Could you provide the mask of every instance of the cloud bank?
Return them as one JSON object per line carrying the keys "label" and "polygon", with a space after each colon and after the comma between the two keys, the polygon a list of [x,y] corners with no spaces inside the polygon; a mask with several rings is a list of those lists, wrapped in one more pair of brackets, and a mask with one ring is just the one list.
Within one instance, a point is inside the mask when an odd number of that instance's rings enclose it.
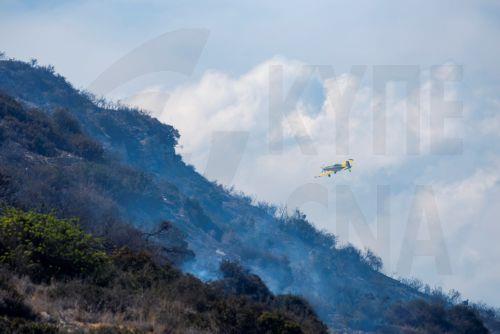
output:
{"label": "cloud bank", "polygon": [[[232,76],[221,71],[209,70],[197,81],[166,91],[152,87],[126,101],[131,104],[148,107],[161,121],[175,126],[181,133],[179,151],[190,164],[209,178],[252,195],[257,199],[301,209],[318,228],[339,233],[339,221],[350,220],[350,232],[340,236],[342,241],[373,249],[384,257],[385,270],[388,274],[418,277],[432,284],[460,290],[464,294],[496,305],[500,304],[500,295],[495,293],[495,286],[500,278],[500,271],[493,264],[500,261],[500,248],[495,246],[499,228],[496,222],[500,210],[496,204],[500,199],[500,161],[496,157],[500,147],[494,124],[498,124],[498,116],[477,108],[483,96],[472,97],[460,106],[453,103],[461,100],[461,82],[455,80],[461,68],[451,64],[445,64],[434,69],[421,69],[418,73],[418,85],[389,82],[383,95],[373,88],[377,69],[372,68],[336,75],[327,69],[309,66],[299,61],[275,57],[256,66],[240,76]],[[291,102],[279,123],[281,149],[273,149],[274,136],[272,101],[275,90],[272,71],[277,69],[282,73],[283,99]],[[410,272],[400,265],[411,224],[411,215],[416,212],[421,216],[414,240],[431,240],[423,251],[430,256],[412,256]],[[340,174],[331,179],[314,179],[320,167],[347,158],[355,158],[353,173]],[[445,244],[449,270],[439,263],[435,243]],[[379,130],[380,120],[373,113],[383,109],[385,131]],[[387,201],[388,211],[382,215],[377,211],[378,201]],[[377,189],[385,186],[388,191],[383,199]],[[381,223],[388,226],[388,235],[376,235],[383,232]],[[350,207],[345,217],[339,208]],[[422,186],[431,193],[418,193]],[[493,97],[490,103],[493,109],[497,102]],[[416,145],[417,154],[410,149]]]}

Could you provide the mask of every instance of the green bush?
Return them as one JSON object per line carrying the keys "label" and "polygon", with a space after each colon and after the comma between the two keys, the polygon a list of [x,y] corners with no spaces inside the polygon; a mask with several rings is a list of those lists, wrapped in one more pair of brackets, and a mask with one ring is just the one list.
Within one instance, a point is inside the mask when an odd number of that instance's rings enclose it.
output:
{"label": "green bush", "polygon": [[41,214],[33,212],[25,212],[17,209],[9,208],[4,210],[0,218],[0,263],[5,264],[18,273],[28,275],[35,281],[45,281],[55,278],[73,277],[90,274],[101,268],[108,260],[108,256],[104,253],[100,242],[80,229],[73,220],[60,220],[50,214]]}

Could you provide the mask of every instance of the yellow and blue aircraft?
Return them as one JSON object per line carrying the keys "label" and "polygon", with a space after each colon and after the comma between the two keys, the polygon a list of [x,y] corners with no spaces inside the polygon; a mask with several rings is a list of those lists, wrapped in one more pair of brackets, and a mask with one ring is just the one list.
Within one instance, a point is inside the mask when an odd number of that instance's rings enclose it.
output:
{"label": "yellow and blue aircraft", "polygon": [[322,172],[318,175],[315,177],[322,177],[326,176],[331,177],[331,175],[343,170],[348,170],[350,173],[354,161],[353,159],[349,159],[343,162],[323,167],[322,168]]}

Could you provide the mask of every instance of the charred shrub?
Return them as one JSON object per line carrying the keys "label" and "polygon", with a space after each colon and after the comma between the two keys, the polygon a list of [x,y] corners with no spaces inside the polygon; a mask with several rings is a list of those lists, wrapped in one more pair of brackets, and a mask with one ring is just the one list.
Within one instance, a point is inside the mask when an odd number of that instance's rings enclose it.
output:
{"label": "charred shrub", "polygon": [[252,300],[264,302],[271,300],[274,297],[259,276],[252,274],[238,263],[225,260],[220,264],[220,270],[224,278],[214,282],[213,286],[218,289],[229,295],[244,295],[250,297]]}
{"label": "charred shrub", "polygon": [[465,305],[450,305],[437,301],[429,302],[423,299],[419,299],[404,303],[400,303],[396,304],[388,311],[387,318],[389,325],[382,328],[381,332],[399,333],[403,329],[426,333],[462,333],[485,334],[490,332],[484,326],[479,317],[473,309]]}

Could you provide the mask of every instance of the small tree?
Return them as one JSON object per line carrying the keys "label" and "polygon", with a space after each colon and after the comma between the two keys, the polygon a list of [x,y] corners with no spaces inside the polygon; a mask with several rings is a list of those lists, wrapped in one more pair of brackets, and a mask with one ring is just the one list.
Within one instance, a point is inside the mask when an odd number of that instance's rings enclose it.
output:
{"label": "small tree", "polygon": [[1,51],[0,52],[0,60],[5,60],[6,59],[6,55],[5,52]]}
{"label": "small tree", "polygon": [[369,249],[366,249],[364,254],[363,257],[364,262],[374,270],[379,271],[382,269],[383,265],[382,259],[374,253]]}
{"label": "small tree", "polygon": [[55,67],[53,65],[49,65],[44,68],[50,73],[53,74],[55,73]]}

